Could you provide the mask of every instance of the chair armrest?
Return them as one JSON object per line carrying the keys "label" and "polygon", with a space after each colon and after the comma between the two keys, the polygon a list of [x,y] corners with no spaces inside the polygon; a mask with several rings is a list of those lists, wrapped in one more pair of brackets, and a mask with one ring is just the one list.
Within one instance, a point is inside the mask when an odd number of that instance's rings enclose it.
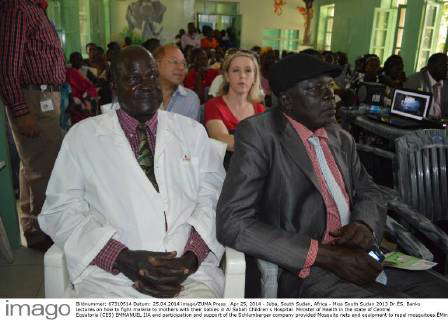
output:
{"label": "chair armrest", "polygon": [[45,292],[45,298],[66,298],[72,296],[72,292],[71,285],[67,268],[64,254],[62,250],[58,247],[56,245],[52,245],[49,250],[45,253],[44,260],[44,270]]}
{"label": "chair armrest", "polygon": [[245,258],[244,254],[233,249],[226,246],[225,251],[225,256],[224,269],[225,277],[224,298],[244,298],[245,284],[245,275],[246,265]]}
{"label": "chair armrest", "polygon": [[429,261],[433,261],[434,256],[427,247],[423,244],[408,230],[394,219],[388,215],[386,218],[386,232],[392,237],[392,241],[396,242],[399,246],[406,254]]}
{"label": "chair armrest", "polygon": [[417,230],[430,240],[434,242],[443,252],[448,253],[448,235],[440,228],[431,222],[429,219],[412,208],[399,200],[389,200],[388,203],[388,208],[394,211],[399,219],[404,221]]}

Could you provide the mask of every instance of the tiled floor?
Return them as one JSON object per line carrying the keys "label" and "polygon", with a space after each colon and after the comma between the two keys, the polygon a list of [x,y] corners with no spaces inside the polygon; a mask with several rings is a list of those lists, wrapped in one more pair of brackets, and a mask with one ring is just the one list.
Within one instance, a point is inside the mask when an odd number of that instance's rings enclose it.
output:
{"label": "tiled floor", "polygon": [[14,250],[14,263],[10,264],[2,257],[0,257],[0,298],[43,298],[44,296],[43,258],[43,253],[27,248],[21,247],[21,248]]}
{"label": "tiled floor", "polygon": [[26,242],[20,225],[21,241],[24,246],[14,250],[14,262],[10,265],[0,254],[0,298],[44,298],[44,283],[43,260],[44,254],[38,251],[26,248]]}

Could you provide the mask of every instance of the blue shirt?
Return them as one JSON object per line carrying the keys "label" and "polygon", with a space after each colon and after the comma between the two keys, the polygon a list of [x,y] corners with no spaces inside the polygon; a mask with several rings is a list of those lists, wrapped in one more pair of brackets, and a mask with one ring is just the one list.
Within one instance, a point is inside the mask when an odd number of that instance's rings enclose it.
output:
{"label": "blue shirt", "polygon": [[168,104],[166,111],[177,113],[185,116],[200,122],[200,101],[196,93],[193,91],[180,85],[179,85],[172,95]]}

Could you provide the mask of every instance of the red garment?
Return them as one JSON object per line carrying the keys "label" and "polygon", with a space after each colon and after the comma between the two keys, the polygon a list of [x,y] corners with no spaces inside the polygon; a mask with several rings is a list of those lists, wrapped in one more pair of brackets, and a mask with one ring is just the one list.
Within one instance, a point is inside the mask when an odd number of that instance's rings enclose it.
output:
{"label": "red garment", "polygon": [[[210,120],[223,120],[224,124],[229,131],[234,131],[238,125],[239,121],[234,115],[222,97],[221,96],[212,99],[208,101],[205,105],[205,124]],[[264,112],[265,108],[263,104],[259,103],[253,103],[255,114]]]}
{"label": "red garment", "polygon": [[211,39],[204,37],[206,38],[201,39],[201,47],[205,49],[214,49],[218,47],[219,46],[219,42],[214,38],[211,38]]}
{"label": "red garment", "polygon": [[[322,197],[327,210],[327,223],[323,241],[323,243],[328,243],[334,238],[328,233],[335,231],[341,227],[340,216],[335,202],[329,190],[322,174],[316,154],[313,147],[308,140],[311,136],[317,136],[323,149],[324,155],[329,167],[347,202],[349,205],[349,197],[345,187],[345,183],[328,145],[328,137],[325,129],[321,128],[315,131],[314,133],[301,124],[290,117],[286,116],[289,121],[299,136],[303,144],[312,163],[314,173],[317,179]],[[314,264],[318,251],[318,241],[312,239],[306,260],[299,274],[299,277],[304,278],[308,276],[310,271],[310,267]]]}
{"label": "red garment", "polygon": [[[113,269],[116,260],[120,252],[127,247],[119,241],[112,239],[110,239],[90,264],[95,265],[108,272],[114,274],[118,274],[119,270]],[[124,132],[130,144],[134,154],[137,158],[139,141],[137,131],[138,121],[130,116],[125,112],[121,110],[117,110],[117,114],[120,125]],[[185,247],[184,252],[192,251],[196,255],[199,264],[203,262],[209,253],[209,249],[207,245],[196,230],[192,227],[189,238]],[[152,118],[145,123],[150,148],[154,153],[155,147],[158,122],[157,112]]]}
{"label": "red garment", "polygon": [[63,84],[65,80],[65,73],[64,54],[57,34],[53,26],[40,6],[40,1],[36,0],[28,1],[17,0],[13,1],[0,1],[0,94],[4,103],[12,113],[15,118],[29,113],[21,88],[25,87],[31,84],[38,85],[44,84],[59,85]]}
{"label": "red garment", "polygon": [[72,96],[81,99],[87,97],[96,97],[98,96],[96,88],[94,84],[81,73],[78,69],[72,68],[68,68],[66,72],[66,80],[69,84],[71,88],[72,92]]}
{"label": "red garment", "polygon": [[[211,86],[211,84],[215,78],[215,77],[219,75],[219,70],[209,68],[206,72],[205,75],[202,80],[202,90]],[[197,71],[193,68],[191,68],[188,73],[184,81],[184,86],[189,89],[195,91],[195,82],[196,84]]]}

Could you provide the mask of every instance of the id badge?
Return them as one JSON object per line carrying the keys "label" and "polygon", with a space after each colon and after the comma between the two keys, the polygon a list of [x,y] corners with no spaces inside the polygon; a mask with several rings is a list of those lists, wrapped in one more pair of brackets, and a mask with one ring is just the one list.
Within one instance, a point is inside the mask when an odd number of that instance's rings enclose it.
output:
{"label": "id badge", "polygon": [[41,88],[41,92],[42,92],[40,100],[41,111],[44,112],[49,112],[54,110],[54,105],[50,95],[46,91],[47,87],[46,85],[42,85]]}
{"label": "id badge", "polygon": [[53,111],[54,110],[54,106],[53,102],[51,98],[46,98],[48,99],[42,100],[40,102],[41,110],[42,112],[46,112]]}

